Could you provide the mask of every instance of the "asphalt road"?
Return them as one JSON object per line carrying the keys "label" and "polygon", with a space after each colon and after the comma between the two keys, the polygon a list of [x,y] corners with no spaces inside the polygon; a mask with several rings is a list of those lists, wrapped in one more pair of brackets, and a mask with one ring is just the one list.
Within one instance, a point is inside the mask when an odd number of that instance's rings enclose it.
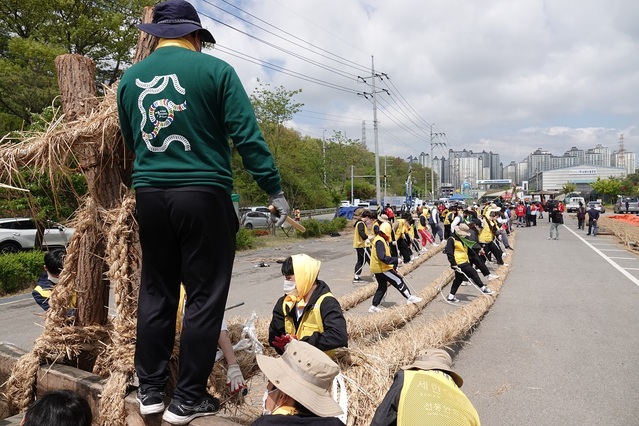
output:
{"label": "asphalt road", "polygon": [[[548,223],[544,218],[537,227],[517,229],[516,249],[509,261],[511,270],[495,304],[472,335],[456,349],[455,368],[465,380],[463,389],[477,409],[484,425],[585,425],[628,426],[639,425],[638,393],[635,383],[639,375],[639,256],[624,249],[612,236],[586,237],[583,231],[576,232],[576,223],[569,218],[560,230],[560,240],[547,240]],[[277,260],[296,253],[306,253],[323,261],[320,276],[338,297],[352,291],[355,287],[351,282],[354,257],[351,234],[306,241],[294,239],[288,246],[237,253],[228,306],[241,305],[228,311],[227,316],[248,316],[254,311],[260,316],[270,316],[275,301],[281,292],[283,280]],[[41,331],[41,312],[29,295],[0,299],[0,340],[12,342],[28,351]],[[409,275],[410,283],[418,292],[448,267],[445,256],[438,254]],[[438,298],[427,306],[420,320],[455,309]],[[457,295],[464,301],[479,295],[468,287],[461,287]],[[370,300],[349,311],[346,315],[366,315]],[[398,293],[392,289],[388,294],[386,306],[403,302]],[[373,281],[365,268],[364,280]],[[255,267],[262,262],[268,263],[269,267]]]}

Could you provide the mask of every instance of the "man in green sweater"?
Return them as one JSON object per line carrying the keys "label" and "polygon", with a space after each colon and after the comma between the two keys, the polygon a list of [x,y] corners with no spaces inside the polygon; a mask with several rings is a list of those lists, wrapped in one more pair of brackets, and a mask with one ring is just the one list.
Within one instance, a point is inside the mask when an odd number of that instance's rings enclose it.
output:
{"label": "man in green sweater", "polygon": [[[142,269],[139,298],[135,366],[140,384],[137,397],[142,415],[164,412],[163,419],[172,424],[186,424],[196,417],[213,414],[219,409],[219,401],[206,393],[207,380],[212,368],[230,283],[235,251],[235,235],[239,225],[230,197],[233,187],[229,138],[243,160],[244,167],[269,196],[283,222],[290,209],[282,191],[280,175],[259,128],[249,99],[233,68],[217,58],[201,53],[203,42],[216,43],[211,33],[203,28],[196,10],[186,1],[174,0],[156,4],[153,23],[139,25],[139,29],[160,38],[156,51],[124,72],[117,93],[119,119],[125,143],[136,154],[131,184],[136,191],[137,214],[142,252]],[[165,411],[164,388],[168,378],[167,365],[173,350],[176,316],[182,281],[188,296],[180,342],[179,376],[173,398]]]}

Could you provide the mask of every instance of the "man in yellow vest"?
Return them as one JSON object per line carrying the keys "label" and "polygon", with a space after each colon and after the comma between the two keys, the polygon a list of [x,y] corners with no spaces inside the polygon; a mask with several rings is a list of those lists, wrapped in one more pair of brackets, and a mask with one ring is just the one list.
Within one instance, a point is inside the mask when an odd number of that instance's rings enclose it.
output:
{"label": "man in yellow vest", "polygon": [[368,227],[372,220],[372,212],[369,210],[364,210],[362,213],[360,218],[355,222],[354,227],[353,247],[356,250],[357,258],[354,270],[354,274],[353,283],[361,283],[365,281],[360,278],[365,263],[370,263],[370,251],[368,247],[372,238],[369,234]]}
{"label": "man in yellow vest", "polygon": [[460,301],[456,297],[456,293],[461,283],[469,279],[473,280],[476,286],[485,294],[491,294],[494,292],[483,284],[476,270],[472,265],[471,257],[477,256],[476,252],[472,249],[475,243],[468,239],[470,232],[468,225],[464,224],[460,224],[454,231],[452,236],[448,239],[446,247],[444,251],[449,261],[451,268],[455,270],[455,277],[450,287],[450,292],[447,300],[450,302],[456,302]]}
{"label": "man in yellow vest", "polygon": [[318,279],[321,262],[305,254],[299,254],[288,257],[282,265],[282,273],[285,278],[283,288],[284,294],[275,304],[269,330],[269,341],[278,353],[282,354],[287,344],[293,340],[304,341],[332,356],[334,349],[348,346],[348,338],[346,322],[341,307],[326,283]]}
{"label": "man in yellow vest", "polygon": [[470,401],[460,389],[463,384],[461,376],[452,370],[452,359],[446,351],[441,349],[428,349],[420,352],[413,363],[402,367],[395,375],[393,383],[375,413],[371,426],[382,426],[435,425],[480,426],[480,420],[476,410]]}
{"label": "man in yellow vest", "polygon": [[501,208],[492,203],[485,211],[484,216],[482,219],[482,228],[479,234],[478,239],[481,246],[488,257],[492,254],[499,265],[506,265],[503,260],[503,253],[494,241],[499,231],[499,225],[495,218],[496,214],[501,211]]}
{"label": "man in yellow vest", "polygon": [[382,311],[380,305],[390,282],[406,299],[407,304],[413,304],[422,301],[420,297],[412,295],[408,287],[396,270],[398,259],[397,257],[392,257],[390,253],[390,248],[388,243],[392,229],[390,224],[386,222],[380,225],[378,234],[373,240],[373,244],[371,254],[371,261],[370,268],[378,283],[378,287],[374,296],[369,312],[373,313]]}

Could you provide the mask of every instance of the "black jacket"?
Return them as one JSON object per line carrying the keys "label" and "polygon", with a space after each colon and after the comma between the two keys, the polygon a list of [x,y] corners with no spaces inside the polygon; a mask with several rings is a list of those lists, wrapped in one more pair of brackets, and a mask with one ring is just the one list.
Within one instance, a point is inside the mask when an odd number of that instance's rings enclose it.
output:
{"label": "black jacket", "polygon": [[[302,340],[323,351],[327,351],[336,348],[348,346],[348,338],[346,322],[339,302],[333,297],[328,296],[322,301],[320,309],[324,331],[323,333],[317,332],[308,337],[302,338]],[[293,321],[297,330],[300,321],[296,318],[295,311],[295,307],[285,314],[282,308],[285,296],[281,296],[275,304],[273,311],[272,318],[269,328],[269,343],[273,342],[275,337],[286,334],[285,327],[285,316],[290,317]],[[304,313],[313,307],[320,296],[331,291],[326,283],[320,280],[316,281],[317,286],[304,309]],[[283,353],[277,348],[275,348],[278,353]]]}

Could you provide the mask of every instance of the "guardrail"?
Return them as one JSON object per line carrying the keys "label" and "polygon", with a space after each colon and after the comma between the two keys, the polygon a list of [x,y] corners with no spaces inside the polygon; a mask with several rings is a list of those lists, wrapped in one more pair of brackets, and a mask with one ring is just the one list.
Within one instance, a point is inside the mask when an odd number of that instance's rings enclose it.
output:
{"label": "guardrail", "polygon": [[312,209],[308,210],[301,210],[300,213],[301,217],[307,218],[311,218],[314,216],[326,214],[336,213],[338,208],[337,207],[333,207],[331,208]]}

